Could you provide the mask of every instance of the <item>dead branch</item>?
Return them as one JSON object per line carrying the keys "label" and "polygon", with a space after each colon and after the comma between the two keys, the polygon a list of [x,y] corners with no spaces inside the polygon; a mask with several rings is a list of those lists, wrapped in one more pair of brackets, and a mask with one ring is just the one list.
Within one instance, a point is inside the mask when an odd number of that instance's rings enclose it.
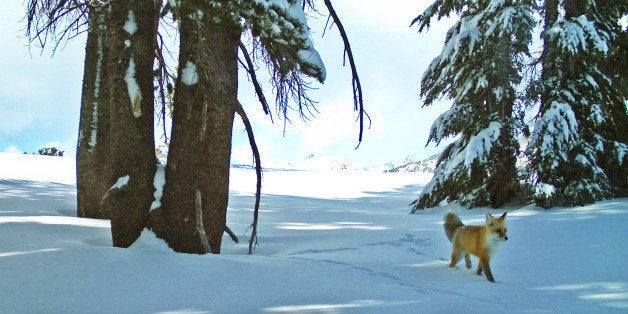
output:
{"label": "dead branch", "polygon": [[239,243],[239,239],[238,238],[229,227],[225,225],[225,231],[231,238],[236,244]]}
{"label": "dead branch", "polygon": [[196,213],[197,231],[199,234],[201,242],[207,254],[212,252],[210,243],[204,227],[203,220],[202,211],[203,213],[202,204],[202,195],[200,191],[196,188],[195,201]]}
{"label": "dead branch", "polygon": [[[254,65],[246,48],[244,44],[240,41],[239,47],[247,64],[243,64],[240,59],[240,62],[247,72],[248,72],[254,87],[257,96],[262,106],[262,108],[265,114],[268,115],[270,114],[269,106],[262,89],[261,85],[258,80],[255,71]],[[271,119],[272,122],[272,115],[270,115]]]}
{"label": "dead branch", "polygon": [[251,226],[252,230],[251,237],[249,241],[249,254],[253,254],[252,253],[254,246],[257,246],[257,226],[261,194],[262,176],[261,160],[259,151],[256,143],[254,137],[252,127],[248,118],[241,104],[238,101],[235,105],[235,109],[238,114],[241,118],[247,132],[254,159],[257,178],[256,191],[254,210],[254,215],[253,222]]}
{"label": "dead branch", "polygon": [[167,144],[168,140],[166,126],[166,120],[167,116],[166,111],[168,99],[166,95],[170,95],[170,90],[169,86],[172,86],[170,80],[170,75],[163,55],[164,43],[162,35],[158,33],[156,39],[157,41],[155,53],[156,67],[157,67],[155,75],[157,82],[157,88],[159,99],[161,109],[159,119],[162,125],[162,136]]}
{"label": "dead branch", "polygon": [[172,54],[165,43],[163,34],[161,32],[161,26],[170,27],[176,30],[176,27],[171,24],[162,16],[158,21],[159,25],[156,40],[155,58],[156,64],[155,76],[157,81],[157,87],[160,109],[158,117],[162,125],[161,136],[167,145],[169,141],[167,134],[167,128],[166,124],[167,116],[167,111],[168,105],[172,105],[173,96],[174,92],[173,83],[176,79],[174,72],[169,66],[165,56]]}
{"label": "dead branch", "polygon": [[[54,40],[53,53],[58,49],[62,42],[68,41],[88,30],[89,22],[88,12],[91,6],[90,1],[50,0],[46,1],[36,0],[29,0],[27,4],[27,12],[25,17],[27,22],[26,33],[31,44],[35,42],[43,49],[46,45],[49,39]],[[93,4],[94,8],[100,8],[107,4],[101,4],[97,3]]]}
{"label": "dead branch", "polygon": [[361,143],[363,137],[364,123],[364,116],[368,119],[370,125],[371,119],[364,109],[362,89],[349,40],[345,30],[335,10],[332,5],[330,0],[323,0],[326,6],[334,23],[337,27],[343,40],[345,56],[348,57],[352,73],[352,80],[354,104],[354,110],[358,111],[359,129],[359,133],[357,149]]}

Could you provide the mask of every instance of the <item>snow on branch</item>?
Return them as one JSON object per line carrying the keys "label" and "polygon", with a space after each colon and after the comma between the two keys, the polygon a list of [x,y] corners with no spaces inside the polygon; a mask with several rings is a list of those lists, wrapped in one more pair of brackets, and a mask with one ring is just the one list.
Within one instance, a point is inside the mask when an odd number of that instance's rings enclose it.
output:
{"label": "snow on branch", "polygon": [[252,34],[259,38],[275,71],[279,72],[285,76],[291,71],[297,71],[315,78],[322,83],[326,77],[326,70],[321,58],[311,40],[304,9],[297,0],[291,3],[286,0],[256,0],[247,3],[241,10],[240,14],[244,20],[244,27],[251,30]]}
{"label": "snow on branch", "polygon": [[452,14],[457,14],[461,12],[466,6],[468,1],[452,0],[436,0],[433,4],[428,7],[422,14],[418,16],[412,21],[410,26],[418,24],[420,33],[424,28],[429,28],[431,20],[436,17],[438,21],[439,20],[444,17],[448,17]]}
{"label": "snow on branch", "polygon": [[471,164],[476,160],[481,163],[485,163],[488,158],[489,154],[494,143],[498,140],[502,126],[499,122],[491,121],[487,127],[479,132],[475,135],[470,137],[463,149],[457,152],[449,163],[445,167],[445,174],[450,174],[452,173],[462,166],[470,173],[471,169]]}
{"label": "snow on branch", "polygon": [[594,22],[590,21],[585,15],[583,15],[571,20],[561,20],[555,23],[553,27],[548,30],[546,34],[552,39],[556,41],[557,46],[564,51],[574,55],[580,52],[597,52],[605,54],[608,53],[609,48],[608,44],[610,39],[609,34],[596,27]]}
{"label": "snow on branch", "polygon": [[471,122],[466,120],[470,115],[471,109],[469,105],[456,105],[439,116],[433,123],[430,129],[428,140],[426,145],[429,145],[431,141],[435,141],[436,145],[439,145],[442,140],[448,137],[453,136],[461,132],[464,125]]}
{"label": "snow on branch", "polygon": [[[580,138],[578,130],[578,122],[571,106],[567,103],[555,101],[543,115],[535,124],[534,131],[529,144],[530,154],[537,154],[546,158],[550,158],[554,160],[553,167],[558,166],[558,160],[566,161],[569,157],[564,153],[571,150],[573,146],[579,142]],[[532,151],[539,151],[534,153]]]}

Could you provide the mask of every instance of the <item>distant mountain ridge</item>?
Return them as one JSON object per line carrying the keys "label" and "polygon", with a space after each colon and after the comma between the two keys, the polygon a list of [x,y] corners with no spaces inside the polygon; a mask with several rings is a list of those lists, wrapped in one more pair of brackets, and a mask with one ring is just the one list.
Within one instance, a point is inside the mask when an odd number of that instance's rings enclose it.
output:
{"label": "distant mountain ridge", "polygon": [[429,173],[433,173],[438,159],[438,155],[434,155],[422,160],[417,160],[411,157],[407,157],[397,162],[391,163],[390,164],[388,169],[383,171],[387,173],[402,172],[414,172]]}
{"label": "distant mountain ridge", "polygon": [[433,173],[437,161],[438,155],[432,156],[426,159],[419,159],[409,156],[399,160],[382,163],[372,164],[352,163],[344,157],[340,156],[323,155],[315,154],[311,154],[301,161],[291,162],[284,164],[271,165],[270,168],[279,168],[299,170],[331,171],[334,172],[357,171],[363,171],[393,173],[402,172]]}

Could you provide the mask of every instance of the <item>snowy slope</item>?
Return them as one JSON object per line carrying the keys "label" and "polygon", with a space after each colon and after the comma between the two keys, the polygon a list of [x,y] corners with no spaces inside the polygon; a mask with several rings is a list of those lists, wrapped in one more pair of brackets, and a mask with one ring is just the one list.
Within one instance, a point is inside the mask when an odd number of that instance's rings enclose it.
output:
{"label": "snowy slope", "polygon": [[[509,208],[509,239],[491,262],[497,284],[493,284],[460,265],[453,270],[447,267],[450,246],[440,225],[444,209],[434,209],[410,216],[408,204],[430,177],[409,173],[339,172],[271,170],[265,172],[259,231],[260,245],[250,257],[245,243],[236,245],[225,237],[222,256],[175,254],[148,232],[130,249],[112,248],[108,221],[75,218],[74,160],[65,158],[0,154],[0,313],[154,313],[173,312],[196,313],[385,313],[494,312],[628,312],[628,270],[625,265],[628,254],[628,199],[615,199],[580,208],[544,210],[535,207]],[[244,241],[248,240],[245,231],[252,218],[254,172],[246,167],[233,167],[228,224]],[[468,223],[482,223],[484,209],[465,210],[449,204]]]}

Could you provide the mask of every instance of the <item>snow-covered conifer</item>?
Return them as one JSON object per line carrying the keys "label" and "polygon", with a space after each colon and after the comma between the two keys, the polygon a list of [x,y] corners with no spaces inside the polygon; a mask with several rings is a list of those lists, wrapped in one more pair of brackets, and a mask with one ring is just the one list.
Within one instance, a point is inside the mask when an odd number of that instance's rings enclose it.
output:
{"label": "snow-covered conifer", "polygon": [[626,120],[625,95],[619,92],[611,76],[604,72],[604,63],[621,31],[619,25],[619,14],[603,1],[545,1],[544,51],[541,57],[542,73],[540,81],[541,89],[540,113],[536,120],[527,150],[529,158],[528,174],[533,190],[533,198],[539,205],[547,207],[558,205],[568,206],[581,205],[624,193],[626,189],[626,166],[628,148],[625,135],[621,135]]}
{"label": "snow-covered conifer", "polygon": [[432,105],[434,101],[444,97],[452,100],[452,106],[433,123],[427,144],[433,141],[438,145],[443,139],[456,138],[441,154],[432,180],[425,186],[419,199],[415,201],[413,211],[437,205],[443,201],[459,201],[470,206],[490,205],[495,207],[500,206],[518,189],[517,171],[515,167],[516,156],[519,148],[515,136],[517,125],[518,86],[521,82],[523,61],[528,54],[528,47],[535,21],[532,15],[532,1],[521,0],[465,1],[438,1],[434,2],[425,12],[414,20],[420,31],[429,26],[431,19],[458,13],[459,19],[447,33],[445,43],[440,55],[435,58],[423,75],[421,83],[421,95],[424,99],[424,106]]}
{"label": "snow-covered conifer", "polygon": [[[164,185],[161,206],[150,212],[153,231],[176,251],[192,253],[220,253],[223,232],[230,232],[226,225],[233,123],[236,112],[242,119],[253,150],[258,176],[257,193],[251,242],[255,239],[255,228],[261,183],[261,168],[252,130],[244,109],[238,98],[238,67],[242,66],[249,75],[265,113],[271,113],[256,72],[261,65],[269,70],[277,105],[277,112],[287,118],[289,108],[294,108],[301,115],[311,111],[312,101],[307,94],[310,86],[310,77],[323,83],[326,75],[323,63],[311,40],[306,14],[310,10],[315,11],[313,0],[216,0],[202,1],[182,0],[168,2],[164,12],[171,10],[179,25],[180,35],[179,66],[173,101],[172,133],[165,173],[168,179]],[[205,229],[207,241],[198,237],[200,228]],[[331,16],[334,11],[329,0],[324,0]],[[354,91],[361,93],[361,89],[354,86]],[[340,30],[340,23],[334,18],[335,23]],[[354,82],[358,74],[352,71]]]}

